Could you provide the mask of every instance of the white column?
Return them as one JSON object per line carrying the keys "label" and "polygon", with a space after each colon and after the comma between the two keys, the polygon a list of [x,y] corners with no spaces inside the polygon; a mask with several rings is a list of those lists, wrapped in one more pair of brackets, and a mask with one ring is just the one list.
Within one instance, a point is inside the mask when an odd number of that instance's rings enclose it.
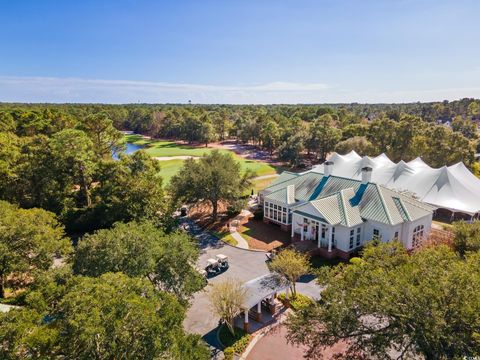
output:
{"label": "white column", "polygon": [[301,229],[301,241],[305,240],[304,239],[304,225],[302,222]]}
{"label": "white column", "polygon": [[260,301],[257,305],[257,313],[261,313],[261,303]]}
{"label": "white column", "polygon": [[[295,216],[296,215],[292,214],[291,232],[291,237],[293,238],[294,236],[294,232],[295,220]],[[287,215],[288,217],[288,214]]]}
{"label": "white column", "polygon": [[327,234],[328,242],[328,252],[331,252],[332,250],[332,226],[328,226],[328,236]]}
{"label": "white column", "polygon": [[249,321],[249,315],[248,317],[249,311],[247,308],[244,312],[244,321],[247,325]]}

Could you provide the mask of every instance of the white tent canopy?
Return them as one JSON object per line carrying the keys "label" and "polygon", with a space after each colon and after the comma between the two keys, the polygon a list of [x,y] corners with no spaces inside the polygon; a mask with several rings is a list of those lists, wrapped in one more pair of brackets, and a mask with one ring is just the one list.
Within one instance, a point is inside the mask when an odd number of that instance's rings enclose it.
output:
{"label": "white tent canopy", "polygon": [[[373,168],[371,181],[399,191],[408,191],[423,201],[440,208],[444,208],[456,212],[461,212],[473,215],[480,212],[480,180],[467,169],[463,163],[458,163],[451,166],[446,166],[437,169],[429,166],[419,157],[407,163],[403,161],[395,163],[384,154],[371,158],[367,156],[362,157],[353,151],[345,155],[334,153],[327,159],[334,163],[331,174],[337,176],[361,180],[361,168],[368,166]],[[324,174],[323,164],[314,167],[311,171]]]}

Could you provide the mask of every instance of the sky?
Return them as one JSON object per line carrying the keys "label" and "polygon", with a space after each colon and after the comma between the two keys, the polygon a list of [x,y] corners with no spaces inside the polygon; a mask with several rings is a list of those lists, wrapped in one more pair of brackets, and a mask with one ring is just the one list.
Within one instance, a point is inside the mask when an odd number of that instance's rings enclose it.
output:
{"label": "sky", "polygon": [[168,1],[126,0],[14,0],[0,0],[0,102],[187,103],[210,103],[259,104],[278,103],[403,102],[453,100],[465,97],[480,97],[480,0],[172,0]]}

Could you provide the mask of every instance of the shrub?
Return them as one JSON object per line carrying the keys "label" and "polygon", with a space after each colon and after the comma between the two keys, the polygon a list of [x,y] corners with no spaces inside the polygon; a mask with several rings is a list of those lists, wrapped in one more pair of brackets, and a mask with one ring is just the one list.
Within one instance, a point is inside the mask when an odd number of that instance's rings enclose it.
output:
{"label": "shrub", "polygon": [[251,339],[251,335],[247,334],[246,334],[234,343],[233,346],[234,351],[238,354],[242,354],[246,349]]}
{"label": "shrub", "polygon": [[233,360],[235,352],[233,348],[232,347],[228,347],[223,350],[224,355],[224,359],[227,360]]}
{"label": "shrub", "polygon": [[230,354],[232,354],[230,359],[233,359],[233,353],[240,354],[244,352],[251,340],[251,335],[247,333],[242,329],[236,328],[235,331],[235,337],[230,333],[225,323],[220,330],[219,335],[220,341],[225,348],[224,350],[225,358],[229,359]]}
{"label": "shrub", "polygon": [[[304,295],[298,293],[294,296],[290,296],[289,298],[290,302],[290,307],[294,310],[300,310],[304,308],[306,308],[314,304],[314,300]],[[286,299],[285,293],[281,293],[276,297],[283,303],[285,303]]]}

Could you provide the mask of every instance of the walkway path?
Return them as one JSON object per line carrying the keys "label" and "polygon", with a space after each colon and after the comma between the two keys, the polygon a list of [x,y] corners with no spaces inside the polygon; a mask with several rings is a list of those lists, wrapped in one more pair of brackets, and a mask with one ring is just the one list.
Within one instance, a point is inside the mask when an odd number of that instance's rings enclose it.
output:
{"label": "walkway path", "polygon": [[237,243],[236,247],[244,249],[249,249],[249,247],[248,243],[241,235],[238,231],[235,230],[230,232],[233,238],[237,241]]}

